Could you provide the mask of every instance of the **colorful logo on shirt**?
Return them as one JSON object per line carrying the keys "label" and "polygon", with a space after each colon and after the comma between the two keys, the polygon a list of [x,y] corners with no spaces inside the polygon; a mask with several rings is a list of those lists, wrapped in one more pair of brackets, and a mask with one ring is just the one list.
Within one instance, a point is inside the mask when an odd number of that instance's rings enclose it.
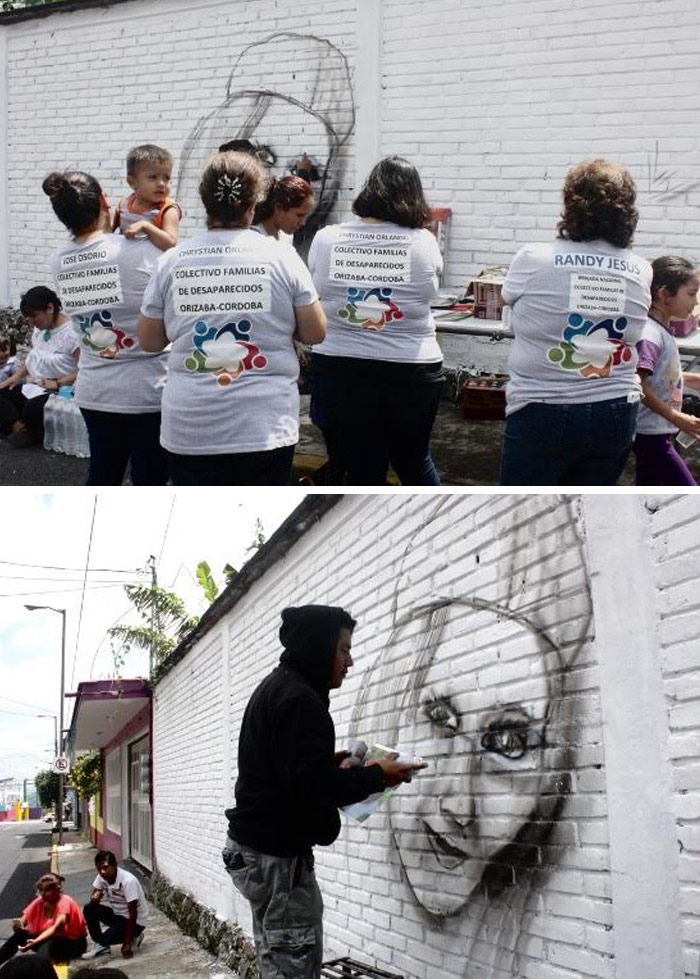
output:
{"label": "colorful logo on shirt", "polygon": [[338,310],[338,316],[352,324],[367,330],[381,331],[388,322],[402,319],[404,315],[398,306],[391,299],[392,290],[388,288],[378,288],[366,289],[355,287],[349,287],[347,291],[347,304]]}
{"label": "colorful logo on shirt", "polygon": [[103,357],[111,359],[115,358],[121,349],[128,349],[134,345],[134,339],[127,336],[125,332],[113,326],[111,312],[106,309],[90,315],[77,317],[79,335],[83,345]]}
{"label": "colorful logo on shirt", "polygon": [[268,362],[261,349],[249,341],[251,323],[247,319],[229,323],[220,328],[210,326],[204,321],[198,321],[194,327],[194,352],[184,360],[184,365],[188,371],[195,373],[213,373],[219,386],[225,387],[242,375],[245,371],[265,369]]}
{"label": "colorful logo on shirt", "polygon": [[574,313],[569,315],[566,327],[563,332],[560,344],[549,349],[547,353],[547,360],[569,371],[577,371],[583,378],[596,377],[609,377],[614,367],[630,361],[633,355],[632,350],[623,340],[628,321],[626,317],[607,318],[597,322],[586,319],[580,314]]}

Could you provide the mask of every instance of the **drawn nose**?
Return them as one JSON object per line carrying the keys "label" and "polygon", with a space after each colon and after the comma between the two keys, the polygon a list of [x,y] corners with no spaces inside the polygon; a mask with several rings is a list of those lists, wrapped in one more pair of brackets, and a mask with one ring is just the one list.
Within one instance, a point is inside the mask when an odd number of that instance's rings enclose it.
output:
{"label": "drawn nose", "polygon": [[477,807],[473,789],[472,759],[468,753],[457,757],[463,761],[465,770],[461,776],[456,775],[451,782],[450,791],[440,796],[439,801],[439,810],[441,815],[456,824],[463,833],[475,825],[477,814]]}

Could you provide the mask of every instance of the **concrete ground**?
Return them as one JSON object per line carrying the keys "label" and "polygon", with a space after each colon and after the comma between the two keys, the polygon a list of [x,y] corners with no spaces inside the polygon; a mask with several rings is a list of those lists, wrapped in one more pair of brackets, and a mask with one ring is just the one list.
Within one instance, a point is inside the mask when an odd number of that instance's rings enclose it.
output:
{"label": "concrete ground", "polygon": [[[226,966],[212,957],[194,940],[184,935],[166,915],[149,902],[149,917],[143,943],[131,959],[123,959],[119,947],[112,947],[112,954],[89,962],[96,967],[108,966],[122,970],[130,978],[222,978],[227,978],[236,976]],[[76,833],[65,834],[63,846],[55,851],[53,868],[65,877],[64,890],[80,904],[84,904],[89,898],[95,876],[94,857],[96,850]],[[135,865],[125,862],[123,867],[139,876],[148,898],[148,880]],[[86,964],[76,960],[68,970],[67,977],[71,976],[73,971]]]}
{"label": "concrete ground", "polygon": [[[504,423],[495,421],[473,421],[464,419],[460,409],[445,397],[441,403],[433,435],[433,456],[444,486],[497,486],[499,481],[500,448]],[[0,438],[0,486],[43,486],[84,486],[89,461],[45,451],[40,446],[17,451]],[[309,418],[309,395],[303,395],[301,401],[301,427],[292,480],[293,485],[301,479],[315,481],[316,475],[326,459],[322,435]],[[700,483],[700,441],[683,453],[691,469]],[[634,485],[634,461],[632,456],[618,485],[625,486]]]}

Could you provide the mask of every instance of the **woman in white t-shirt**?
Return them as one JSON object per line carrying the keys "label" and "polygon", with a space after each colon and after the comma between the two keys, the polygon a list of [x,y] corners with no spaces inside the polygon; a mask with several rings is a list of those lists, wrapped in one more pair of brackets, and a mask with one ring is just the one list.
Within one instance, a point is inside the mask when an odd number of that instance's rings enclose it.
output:
{"label": "woman in white t-shirt", "polygon": [[525,245],[513,259],[503,289],[503,301],[512,307],[511,323],[515,339],[510,353],[505,432],[501,465],[501,485],[613,485],[622,474],[633,439],[641,392],[635,346],[640,339],[650,301],[651,267],[647,261],[629,250],[638,217],[635,185],[628,171],[620,165],[599,159],[578,164],[567,175],[563,189],[564,207],[556,242]]}
{"label": "woman in white t-shirt", "polygon": [[44,407],[51,392],[57,392],[60,387],[72,385],[76,377],[80,345],[69,318],[62,311],[61,301],[54,291],[44,286],[30,288],[20,299],[20,311],[32,327],[31,347],[24,364],[0,385],[0,432],[8,437],[8,442],[16,448],[22,448],[43,443],[43,417]]}
{"label": "woman in white t-shirt", "polygon": [[133,241],[111,232],[109,206],[96,179],[84,172],[51,173],[42,184],[57,216],[72,234],[72,241],[58,248],[52,263],[53,278],[67,314],[73,317],[80,341],[81,355],[75,397],[86,422],[91,449],[87,485],[121,485],[130,462],[132,485],[164,485],[168,478],[168,461],[159,441],[161,396],[167,367],[166,356],[141,350],[136,337],[136,323],[142,297],[161,252],[147,239]]}
{"label": "woman in white t-shirt", "polygon": [[442,359],[430,306],[437,293],[442,262],[436,239],[426,228],[431,218],[417,170],[401,157],[388,157],[375,166],[352,206],[356,219],[319,230],[309,252],[309,265],[329,322],[327,340],[311,355],[316,387],[315,413],[337,436],[346,460],[350,484],[384,485],[390,463],[404,485],[439,485],[439,479],[430,454],[430,438],[442,388]]}
{"label": "woman in white t-shirt", "polygon": [[250,229],[255,206],[264,196],[267,179],[259,162],[249,154],[228,151],[215,154],[203,172],[199,191],[207,213],[208,230],[164,254],[144,298],[138,332],[143,349],[156,351],[172,344],[163,402],[162,444],[170,453],[174,485],[287,485],[298,433],[299,398],[297,385],[298,365],[293,340],[311,344],[320,342],[325,334],[325,317],[308,271],[294,250]]}

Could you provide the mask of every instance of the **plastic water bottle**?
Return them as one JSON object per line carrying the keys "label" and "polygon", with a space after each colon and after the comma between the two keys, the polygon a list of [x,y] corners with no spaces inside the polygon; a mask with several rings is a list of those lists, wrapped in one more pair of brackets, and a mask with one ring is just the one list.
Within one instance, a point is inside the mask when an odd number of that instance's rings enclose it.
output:
{"label": "plastic water bottle", "polygon": [[71,394],[71,389],[68,387],[61,387],[58,392],[56,410],[57,408],[56,423],[56,440],[55,451],[62,453],[68,453],[69,425],[68,417]]}
{"label": "plastic water bottle", "polygon": [[56,449],[68,455],[86,458],[90,455],[87,429],[81,412],[74,400],[74,391],[72,387],[67,386],[59,389],[59,397],[62,403],[59,415],[59,436]]}
{"label": "plastic water bottle", "polygon": [[56,408],[57,396],[50,395],[44,407],[44,414],[43,418],[44,428],[44,441],[43,443],[44,449],[55,451],[56,445]]}

